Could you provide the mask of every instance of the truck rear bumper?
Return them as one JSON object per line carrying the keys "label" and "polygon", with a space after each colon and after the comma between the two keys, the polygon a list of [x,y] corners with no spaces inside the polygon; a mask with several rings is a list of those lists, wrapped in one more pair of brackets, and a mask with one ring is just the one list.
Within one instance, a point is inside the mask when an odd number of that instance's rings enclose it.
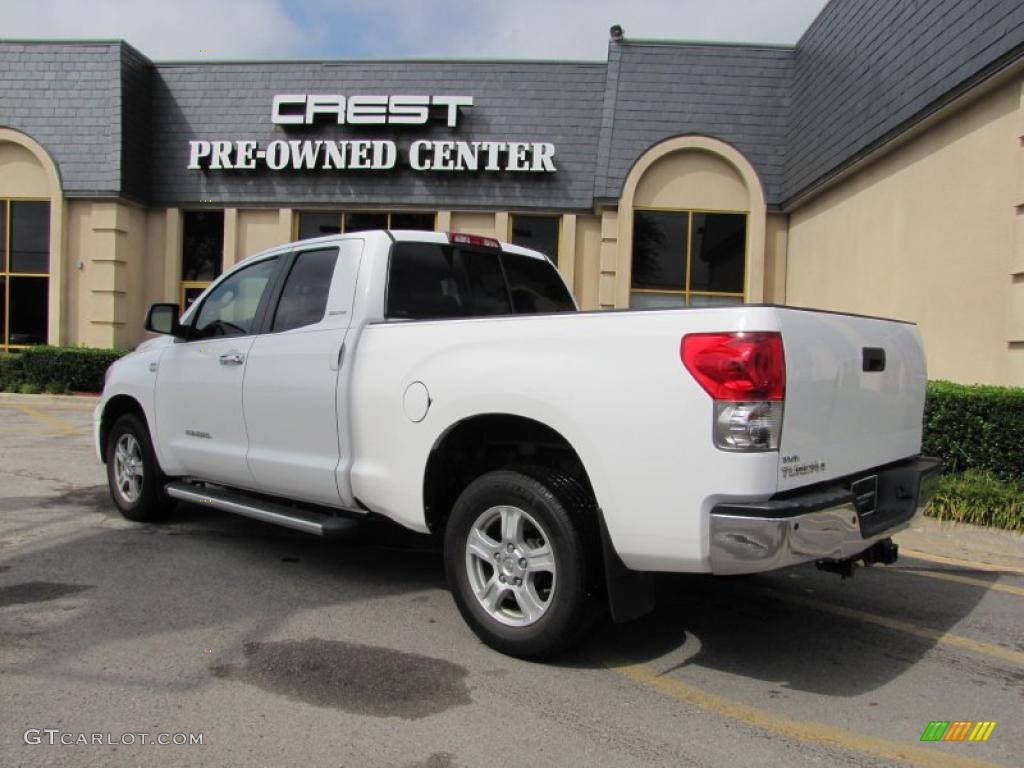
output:
{"label": "truck rear bumper", "polygon": [[920,457],[872,470],[831,484],[780,494],[764,502],[719,504],[712,509],[710,517],[710,556],[712,573],[724,575],[761,572],[821,559],[843,559],[858,555],[876,542],[908,526],[927,504],[934,492],[941,464],[938,459]]}

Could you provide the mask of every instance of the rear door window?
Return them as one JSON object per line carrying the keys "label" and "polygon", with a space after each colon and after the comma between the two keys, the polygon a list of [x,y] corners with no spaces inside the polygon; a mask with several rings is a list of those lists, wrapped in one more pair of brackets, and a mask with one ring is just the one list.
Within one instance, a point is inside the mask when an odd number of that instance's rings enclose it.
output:
{"label": "rear door window", "polygon": [[512,306],[497,252],[477,251],[440,244],[409,242],[398,242],[392,249],[385,315],[391,318],[416,319],[468,317],[511,314]]}
{"label": "rear door window", "polygon": [[324,317],[338,252],[336,247],[306,251],[298,254],[285,282],[275,313],[271,331],[277,332],[289,330],[320,322]]}

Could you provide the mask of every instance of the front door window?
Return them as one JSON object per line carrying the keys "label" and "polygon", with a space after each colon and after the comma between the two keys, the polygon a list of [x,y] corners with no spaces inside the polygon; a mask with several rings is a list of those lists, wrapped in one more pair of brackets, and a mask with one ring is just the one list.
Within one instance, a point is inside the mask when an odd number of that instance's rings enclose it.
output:
{"label": "front door window", "polygon": [[260,303],[277,265],[277,258],[270,258],[239,270],[227,278],[209,293],[200,308],[194,324],[192,338],[197,339],[248,335],[252,333]]}

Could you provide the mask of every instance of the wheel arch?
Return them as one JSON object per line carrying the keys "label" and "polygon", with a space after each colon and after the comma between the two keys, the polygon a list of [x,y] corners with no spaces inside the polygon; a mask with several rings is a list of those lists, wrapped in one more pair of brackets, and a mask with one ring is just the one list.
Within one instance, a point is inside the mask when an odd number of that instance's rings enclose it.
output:
{"label": "wheel arch", "polygon": [[106,447],[111,428],[121,416],[130,413],[137,414],[150,429],[143,405],[135,397],[125,394],[119,394],[110,398],[104,406],[101,418],[98,439],[102,461],[106,463]]}
{"label": "wheel arch", "polygon": [[426,525],[432,533],[441,533],[457,496],[475,479],[490,470],[519,465],[536,465],[558,468],[575,478],[593,498],[597,499],[586,465],[576,447],[558,430],[534,418],[508,413],[480,413],[457,420],[438,436],[429,454],[423,477],[423,506]]}

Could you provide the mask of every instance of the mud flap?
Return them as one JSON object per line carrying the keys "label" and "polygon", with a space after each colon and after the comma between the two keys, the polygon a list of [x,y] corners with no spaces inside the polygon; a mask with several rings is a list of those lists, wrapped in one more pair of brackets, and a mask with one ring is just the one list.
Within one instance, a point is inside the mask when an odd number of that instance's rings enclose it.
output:
{"label": "mud flap", "polygon": [[631,570],[622,561],[613,547],[602,512],[599,508],[598,512],[605,577],[609,608],[612,620],[616,623],[623,623],[631,621],[649,613],[654,608],[656,599],[654,574],[647,572]]}

